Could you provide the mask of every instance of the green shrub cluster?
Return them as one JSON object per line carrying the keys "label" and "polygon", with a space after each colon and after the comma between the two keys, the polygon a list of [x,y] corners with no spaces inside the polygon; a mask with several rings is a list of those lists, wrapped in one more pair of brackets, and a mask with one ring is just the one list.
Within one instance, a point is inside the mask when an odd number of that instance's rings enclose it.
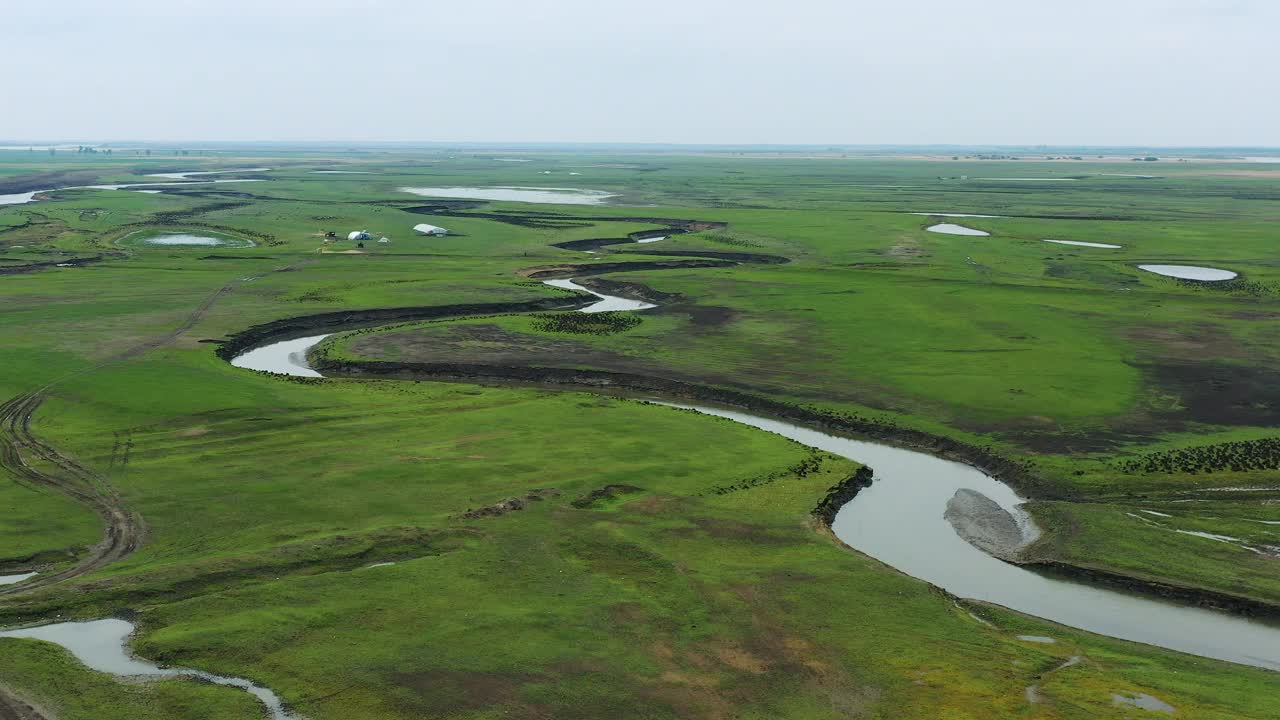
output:
{"label": "green shrub cluster", "polygon": [[642,319],[634,313],[622,312],[609,312],[591,313],[569,312],[565,313],[535,315],[531,317],[533,329],[539,332],[549,332],[596,335],[608,335],[627,331],[641,324]]}
{"label": "green shrub cluster", "polygon": [[1265,438],[1257,440],[1228,442],[1150,453],[1119,462],[1118,466],[1124,473],[1175,473],[1192,474],[1230,471],[1273,470],[1280,469],[1280,438]]}

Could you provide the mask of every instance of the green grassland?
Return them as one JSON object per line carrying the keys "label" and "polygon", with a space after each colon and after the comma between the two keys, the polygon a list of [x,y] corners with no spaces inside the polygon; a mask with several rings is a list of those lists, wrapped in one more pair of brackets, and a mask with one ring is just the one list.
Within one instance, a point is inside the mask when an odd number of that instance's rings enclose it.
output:
{"label": "green grassland", "polygon": [[[1045,558],[1280,603],[1279,558],[1173,529],[1230,535],[1257,549],[1280,544],[1274,492],[1202,492],[1210,488],[1276,485],[1273,469],[1130,472],[1123,463],[1155,452],[1271,437],[1280,264],[1271,251],[1280,201],[1272,178],[1238,163],[1130,164],[651,156],[542,155],[509,164],[487,154],[302,152],[225,160],[39,157],[0,152],[4,180],[29,172],[93,174],[100,182],[148,181],[147,172],[263,166],[262,182],[192,186],[150,195],[122,190],[58,190],[49,201],[0,208],[0,269],[54,258],[103,256],[94,264],[0,275],[0,388],[5,398],[53,384],[32,425],[38,436],[106,476],[148,528],[142,548],[107,568],[0,603],[1,624],[128,613],[140,626],[132,648],[147,659],[248,678],[272,688],[305,718],[1130,717],[1110,693],[1152,692],[1190,718],[1259,718],[1280,715],[1276,674],[1115,641],[954,598],[838,544],[808,514],[856,465],[726,421],[589,393],[431,382],[297,381],[236,369],[214,355],[215,341],[272,319],[351,309],[524,301],[564,294],[517,274],[526,267],[660,259],[667,250],[762,253],[789,257],[790,264],[637,271],[607,276],[674,296],[620,332],[584,335],[524,314],[411,324],[339,336],[326,352],[363,359],[553,365],[646,373],[745,391],[808,407],[861,414],[965,440],[1032,463],[1041,482],[1033,510],[1051,532],[1037,549]],[[61,718],[259,717],[262,710],[241,693],[185,680],[133,684],[88,671],[51,645],[0,639],[0,685]],[[97,517],[61,496],[8,483],[0,488],[0,570],[65,567],[97,538]],[[620,205],[582,206],[436,202],[397,191],[402,186],[565,185],[620,192]],[[729,227],[585,254],[551,244],[658,228],[644,217],[722,221]],[[1136,270],[1137,262],[1200,263],[1242,271],[1245,281],[1220,290],[1191,286]],[[252,248],[147,247],[118,240],[162,229],[221,233],[253,240]],[[936,235],[910,210],[1020,215],[955,221],[992,232],[990,238]],[[323,239],[356,228],[392,238],[363,248]],[[1117,243],[1119,251],[1045,244],[1042,237]],[[454,236],[420,239],[409,231],[419,221],[446,226]],[[1081,178],[1048,184],[991,179],[1043,175]],[[1054,645],[1021,642],[1017,634],[1053,635]],[[1161,174],[1147,181],[1102,173]],[[372,174],[314,174],[320,168]]]}

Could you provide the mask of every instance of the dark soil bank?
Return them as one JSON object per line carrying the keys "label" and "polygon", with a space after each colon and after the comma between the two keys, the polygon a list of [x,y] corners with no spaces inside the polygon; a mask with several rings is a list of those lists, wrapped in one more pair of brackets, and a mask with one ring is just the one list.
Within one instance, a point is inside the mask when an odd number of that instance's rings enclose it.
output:
{"label": "dark soil bank", "polygon": [[331,333],[405,321],[434,319],[475,315],[488,315],[576,309],[595,302],[594,298],[561,297],[509,303],[483,303],[342,311],[282,319],[254,326],[235,334],[220,344],[216,352],[218,357],[229,361],[247,349],[261,345],[316,334]]}
{"label": "dark soil bank", "polygon": [[858,469],[855,474],[829,489],[827,494],[816,507],[812,513],[827,526],[831,526],[839,509],[852,500],[863,489],[871,485],[874,476],[872,468],[864,466]]}
{"label": "dark soil bank", "polygon": [[1051,577],[1058,577],[1100,586],[1117,588],[1132,593],[1149,595],[1185,604],[1251,617],[1270,619],[1280,619],[1280,607],[1262,600],[1246,597],[1136,578],[1104,570],[1073,565],[1055,561],[1024,563],[1027,568]]}

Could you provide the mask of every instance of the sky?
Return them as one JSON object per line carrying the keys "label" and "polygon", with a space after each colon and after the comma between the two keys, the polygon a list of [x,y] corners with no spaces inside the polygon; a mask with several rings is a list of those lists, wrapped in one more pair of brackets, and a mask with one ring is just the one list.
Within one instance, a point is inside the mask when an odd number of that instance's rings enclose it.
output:
{"label": "sky", "polygon": [[0,141],[194,140],[705,143],[714,144],[972,144],[1280,146],[1280,0],[649,0],[623,3],[606,0],[51,0],[15,2],[4,9],[0,35],[9,62],[1,88]]}

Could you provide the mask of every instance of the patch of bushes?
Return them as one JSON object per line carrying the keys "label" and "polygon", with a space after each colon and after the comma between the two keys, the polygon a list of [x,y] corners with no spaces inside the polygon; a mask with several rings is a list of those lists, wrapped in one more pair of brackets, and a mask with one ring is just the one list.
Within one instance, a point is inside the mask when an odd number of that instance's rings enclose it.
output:
{"label": "patch of bushes", "polygon": [[589,313],[572,312],[568,313],[533,315],[531,319],[533,329],[539,332],[551,332],[577,334],[604,335],[614,334],[627,331],[641,324],[643,320],[634,313],[622,312],[611,312]]}
{"label": "patch of bushes", "polygon": [[762,247],[759,243],[735,237],[727,233],[706,233],[702,236],[711,242],[719,244],[740,247]]}
{"label": "patch of bushes", "polygon": [[1249,281],[1239,277],[1230,280],[1214,282],[1206,282],[1194,280],[1178,279],[1179,285],[1198,290],[1215,291],[1254,296],[1263,296],[1276,294],[1277,289],[1276,285],[1254,281]]}
{"label": "patch of bushes", "polygon": [[1280,438],[1265,438],[1257,440],[1228,442],[1150,453],[1131,459],[1117,462],[1119,469],[1126,474],[1149,473],[1170,473],[1193,474],[1229,471],[1274,470],[1280,469]]}

